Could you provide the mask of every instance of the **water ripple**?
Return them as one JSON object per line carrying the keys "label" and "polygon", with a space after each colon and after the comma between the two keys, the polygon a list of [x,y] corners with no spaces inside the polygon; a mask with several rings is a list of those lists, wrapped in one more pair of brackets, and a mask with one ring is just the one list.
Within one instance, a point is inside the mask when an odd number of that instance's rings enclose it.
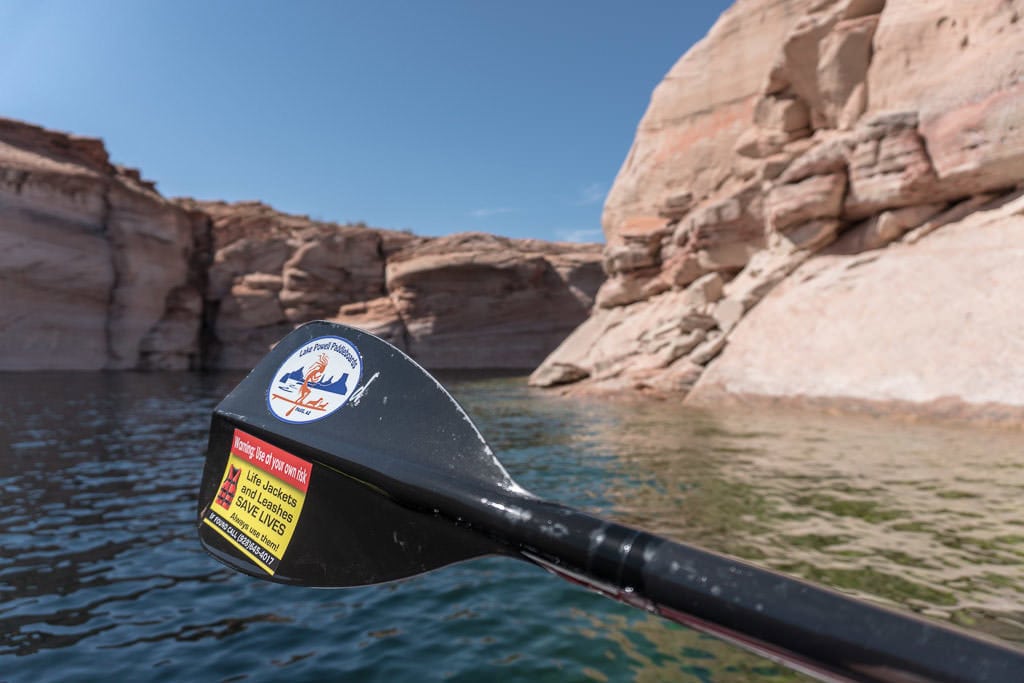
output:
{"label": "water ripple", "polygon": [[[791,681],[801,677],[705,636],[590,594],[525,564],[503,559],[482,559],[390,585],[338,591],[313,591],[265,583],[226,570],[200,550],[194,528],[195,498],[210,411],[239,375],[45,373],[0,376],[7,394],[19,396],[0,413],[0,674],[4,680],[470,681],[661,680]],[[1024,436],[1009,433],[787,414],[735,414],[686,411],[670,404],[567,401],[529,390],[520,379],[455,381],[453,388],[518,481],[542,495],[828,584],[852,593],[1023,642],[1024,526],[1017,503],[1024,488]]]}

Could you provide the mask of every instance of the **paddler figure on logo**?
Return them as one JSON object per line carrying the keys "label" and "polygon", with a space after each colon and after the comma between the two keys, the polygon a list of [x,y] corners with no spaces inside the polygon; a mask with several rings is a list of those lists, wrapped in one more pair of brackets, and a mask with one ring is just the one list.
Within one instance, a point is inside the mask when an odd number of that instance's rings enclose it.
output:
{"label": "paddler figure on logo", "polygon": [[306,399],[313,390],[309,387],[310,382],[318,382],[323,379],[328,363],[328,358],[325,353],[321,353],[317,362],[305,373],[303,383],[299,391],[299,396],[294,406],[285,414],[288,416],[300,405],[312,408],[323,408],[318,404],[322,401],[319,398],[315,403],[305,404]]}

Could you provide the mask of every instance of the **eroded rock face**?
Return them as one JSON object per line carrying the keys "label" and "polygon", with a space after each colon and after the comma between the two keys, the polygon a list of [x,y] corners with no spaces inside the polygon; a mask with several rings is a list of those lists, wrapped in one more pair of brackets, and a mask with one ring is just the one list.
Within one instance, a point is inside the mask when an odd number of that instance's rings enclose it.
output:
{"label": "eroded rock face", "polygon": [[191,264],[203,261],[203,225],[179,207],[160,196],[136,171],[112,165],[100,140],[66,135],[20,122],[0,119],[0,291],[0,317],[7,322],[0,329],[0,369],[63,369],[192,368],[199,364],[199,326],[188,323],[202,306],[197,273]]}
{"label": "eroded rock face", "polygon": [[225,203],[182,200],[182,204],[210,218],[213,256],[209,271],[206,305],[213,310],[209,364],[214,367],[248,368],[260,359],[273,344],[297,325],[310,320],[335,318],[343,307],[385,297],[385,262],[389,252],[418,239],[413,234],[314,221],[307,217],[285,214],[259,202]]}
{"label": "eroded rock face", "polygon": [[260,203],[193,202],[189,205],[211,217],[214,249],[207,298],[215,310],[213,363],[215,367],[250,368],[273,344],[296,325],[309,320],[328,319],[364,328],[401,348],[429,368],[499,368],[532,369],[577,325],[585,320],[603,278],[600,245],[555,244],[532,240],[514,240],[477,233],[427,239],[403,232],[317,222],[304,217],[284,214]]}
{"label": "eroded rock face", "polygon": [[1024,4],[1018,1],[982,0],[966,3],[949,0],[921,3],[909,0],[888,0],[876,36],[877,58],[872,61],[868,77],[871,112],[914,110],[918,113],[920,131],[941,186],[961,196],[1019,184],[1024,166],[1024,22]]}
{"label": "eroded rock face", "polygon": [[[724,13],[708,35],[674,65],[654,92],[635,139],[606,202],[603,223],[610,248],[622,243],[628,234],[640,231],[652,233],[662,229],[667,222],[662,213],[672,216],[680,211],[669,206],[671,198],[689,194],[691,207],[716,193],[734,176],[734,144],[748,130],[764,84],[785,35],[811,4],[811,0],[741,0]],[[782,118],[790,122],[797,114]]]}
{"label": "eroded rock face", "polygon": [[251,368],[277,341],[297,325],[315,319],[335,320],[362,327],[405,349],[430,368],[533,368],[587,315],[603,278],[600,245],[555,244],[474,234],[432,239],[360,225],[340,225],[282,213],[258,202],[230,203],[164,199],[138,172],[112,165],[100,140],[76,137],[0,118],[0,292],[0,370]]}
{"label": "eroded rock face", "polygon": [[601,245],[555,244],[532,240],[515,240],[478,233],[452,235],[405,247],[390,257],[387,264],[387,288],[396,313],[404,323],[406,349],[423,364],[435,368],[500,368],[533,369],[587,316],[604,276],[600,265]]}
{"label": "eroded rock face", "polygon": [[729,348],[703,375],[686,401],[697,404],[748,398],[805,400],[822,403],[892,402],[925,404],[949,414],[990,418],[999,417],[1007,406],[1024,411],[1024,319],[1020,314],[1020,293],[1024,287],[1024,197],[1019,195],[993,200],[914,245],[900,243],[881,252],[819,256],[808,261],[761,301],[729,338]]}
{"label": "eroded rock face", "polygon": [[[775,287],[813,269],[816,260],[881,250],[880,263],[910,244],[925,245],[937,232],[968,218],[988,202],[1011,196],[1024,177],[1024,3],[987,0],[977,3],[858,0],[792,1],[738,0],[701,41],[677,63],[656,90],[604,209],[607,281],[599,293],[596,312],[532,377],[541,386],[577,383],[584,388],[689,389],[702,366],[730,356],[730,338],[746,329],[748,314]],[[694,281],[712,272],[724,281],[723,296],[714,303],[684,294]],[[684,320],[708,314],[714,322],[696,347]],[[746,362],[768,364],[773,340],[767,340],[763,356],[743,355]],[[937,293],[917,301],[925,309],[947,305]],[[870,344],[870,325],[863,324],[861,345],[885,353]],[[987,334],[1004,335],[992,316]],[[831,309],[820,309],[818,325],[826,325]],[[878,268],[876,278],[890,277],[893,271]]]}

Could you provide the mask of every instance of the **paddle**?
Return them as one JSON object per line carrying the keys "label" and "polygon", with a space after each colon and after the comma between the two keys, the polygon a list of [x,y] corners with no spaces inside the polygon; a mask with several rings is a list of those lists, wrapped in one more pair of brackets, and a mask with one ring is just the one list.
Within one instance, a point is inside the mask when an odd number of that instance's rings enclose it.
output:
{"label": "paddle", "polygon": [[342,587],[391,581],[484,555],[503,555],[533,562],[560,576],[621,601],[712,634],[826,680],[883,681],[1017,681],[1024,671],[1024,652],[886,609],[724,556],[668,540],[535,497],[516,485],[465,412],[438,382],[402,352],[375,336],[337,324],[314,322],[297,329],[277,345],[215,410],[199,498],[199,534],[204,547],[225,565],[253,576],[301,586]]}

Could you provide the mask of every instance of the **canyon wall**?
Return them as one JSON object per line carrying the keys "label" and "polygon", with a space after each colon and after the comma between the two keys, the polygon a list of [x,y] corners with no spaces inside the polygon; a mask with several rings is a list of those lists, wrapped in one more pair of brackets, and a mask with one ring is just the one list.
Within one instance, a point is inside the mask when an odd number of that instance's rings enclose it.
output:
{"label": "canyon wall", "polygon": [[137,171],[112,164],[101,140],[52,131],[17,121],[0,119],[0,317],[0,370],[249,368],[292,328],[311,319],[331,319],[363,327],[396,343],[428,367],[532,369],[586,318],[603,278],[600,245],[564,244],[472,234],[427,239],[405,232],[323,222],[279,212],[259,202],[227,203],[164,198]]}
{"label": "canyon wall", "polygon": [[[657,88],[604,208],[605,268],[610,278],[599,291],[595,311],[532,376],[533,384],[586,390],[690,393],[690,403],[745,397],[857,398],[922,404],[936,401],[1024,406],[1024,391],[1016,375],[992,369],[1024,366],[1024,346],[1013,305],[1024,281],[1024,243],[1019,232],[1018,192],[1024,179],[1024,1],[926,2],[895,0],[738,0],[675,66]],[[982,381],[1002,386],[980,391]]]}
{"label": "canyon wall", "polygon": [[417,237],[411,233],[332,224],[284,214],[257,202],[231,204],[182,200],[182,205],[211,220],[212,256],[206,297],[212,320],[211,361],[217,367],[250,368],[275,341],[301,322],[323,318],[359,327],[394,343],[427,367],[438,369],[532,369],[586,318],[604,276],[600,265],[601,245],[518,240],[477,233],[466,233],[436,238]]}
{"label": "canyon wall", "polygon": [[189,214],[157,193],[153,184],[142,179],[137,171],[111,164],[101,141],[58,133],[18,122],[0,119],[0,292],[0,369],[117,369],[159,367],[184,368],[199,361],[198,315],[203,305],[197,265],[203,258],[203,235]]}

